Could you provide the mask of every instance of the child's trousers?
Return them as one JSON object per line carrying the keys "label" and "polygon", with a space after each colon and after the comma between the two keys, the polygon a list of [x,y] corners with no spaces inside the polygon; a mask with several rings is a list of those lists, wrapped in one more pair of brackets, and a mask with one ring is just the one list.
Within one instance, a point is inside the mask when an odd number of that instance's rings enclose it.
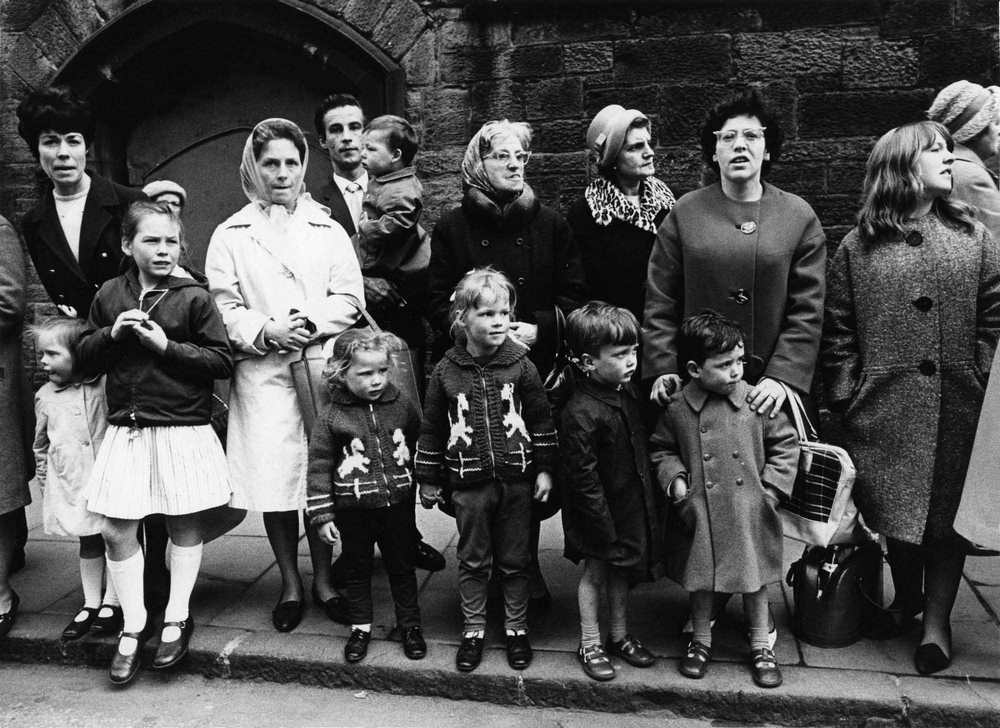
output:
{"label": "child's trousers", "polygon": [[488,588],[491,573],[494,569],[501,580],[505,609],[505,629],[527,630],[529,538],[532,492],[531,485],[524,481],[496,480],[469,488],[456,488],[451,494],[459,535],[457,554],[459,562],[459,589],[465,632],[485,629]]}
{"label": "child's trousers", "polygon": [[340,510],[335,515],[335,523],[341,535],[342,551],[339,561],[343,561],[345,578],[344,595],[347,601],[347,615],[352,624],[370,624],[373,620],[373,606],[371,590],[374,544],[378,544],[394,601],[397,624],[402,629],[420,625],[421,621],[417,597],[418,591],[415,570],[416,543],[413,538],[415,519],[413,505],[408,501],[401,504],[375,509]]}

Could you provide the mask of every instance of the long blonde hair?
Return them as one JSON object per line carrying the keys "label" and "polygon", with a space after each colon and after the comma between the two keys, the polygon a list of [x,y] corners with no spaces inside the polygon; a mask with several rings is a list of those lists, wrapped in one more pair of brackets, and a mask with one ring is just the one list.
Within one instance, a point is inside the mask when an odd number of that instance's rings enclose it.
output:
{"label": "long blonde hair", "polygon": [[[902,125],[887,132],[876,142],[867,160],[862,206],[858,216],[858,229],[863,241],[870,244],[887,241],[903,234],[905,221],[918,206],[925,187],[920,178],[918,165],[920,154],[932,146],[938,133],[944,139],[949,151],[954,150],[954,141],[944,125],[931,121],[920,121]],[[968,207],[947,197],[938,197],[933,200],[932,209],[943,221],[971,232],[974,226]]]}

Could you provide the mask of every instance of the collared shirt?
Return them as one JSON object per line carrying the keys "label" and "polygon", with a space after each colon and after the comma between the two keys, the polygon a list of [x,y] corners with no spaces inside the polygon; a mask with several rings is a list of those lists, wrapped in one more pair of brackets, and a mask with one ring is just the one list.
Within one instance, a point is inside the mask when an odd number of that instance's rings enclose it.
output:
{"label": "collared shirt", "polygon": [[358,179],[353,181],[336,174],[333,175],[333,180],[341,192],[351,214],[353,221],[357,224],[361,217],[362,211],[362,204],[364,195],[367,190],[369,180],[367,171],[364,171]]}

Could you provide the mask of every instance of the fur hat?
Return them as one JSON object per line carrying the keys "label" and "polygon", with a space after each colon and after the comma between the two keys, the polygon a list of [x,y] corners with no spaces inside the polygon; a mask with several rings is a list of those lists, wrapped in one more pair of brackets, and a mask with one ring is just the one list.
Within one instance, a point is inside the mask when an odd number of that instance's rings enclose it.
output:
{"label": "fur hat", "polygon": [[957,143],[964,143],[973,138],[995,120],[997,97],[987,89],[978,84],[962,80],[950,84],[939,92],[926,114],[929,119],[943,124],[949,131]]}
{"label": "fur hat", "polygon": [[596,155],[598,168],[603,172],[612,168],[624,144],[627,132],[637,120],[649,124],[648,118],[641,112],[635,109],[627,109],[617,104],[611,104],[599,111],[588,127],[586,138],[587,148]]}
{"label": "fur hat", "polygon": [[158,180],[146,184],[142,189],[143,193],[152,200],[155,200],[158,195],[165,193],[174,193],[180,197],[182,205],[186,205],[187,199],[186,193],[183,187],[173,181],[167,180]]}

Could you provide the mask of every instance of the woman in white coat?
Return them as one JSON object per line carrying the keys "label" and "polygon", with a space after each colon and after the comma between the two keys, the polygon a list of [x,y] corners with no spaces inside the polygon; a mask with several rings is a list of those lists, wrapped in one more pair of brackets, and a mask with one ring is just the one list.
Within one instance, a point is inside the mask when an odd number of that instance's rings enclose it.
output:
{"label": "woman in white coat", "polygon": [[[238,359],[230,393],[227,451],[233,489],[232,506],[263,512],[264,525],[282,577],[282,592],[271,618],[278,631],[291,631],[300,622],[303,606],[303,585],[297,568],[298,511],[304,509],[306,494],[307,440],[289,366],[306,344],[340,333],[355,322],[364,303],[362,274],[347,234],[302,188],[309,153],[300,127],[285,119],[268,119],[257,124],[246,143],[240,170],[243,190],[251,202],[216,228],[207,251],[206,274]],[[314,563],[313,598],[322,603],[336,599],[330,583],[331,550],[313,538],[310,543]]]}

